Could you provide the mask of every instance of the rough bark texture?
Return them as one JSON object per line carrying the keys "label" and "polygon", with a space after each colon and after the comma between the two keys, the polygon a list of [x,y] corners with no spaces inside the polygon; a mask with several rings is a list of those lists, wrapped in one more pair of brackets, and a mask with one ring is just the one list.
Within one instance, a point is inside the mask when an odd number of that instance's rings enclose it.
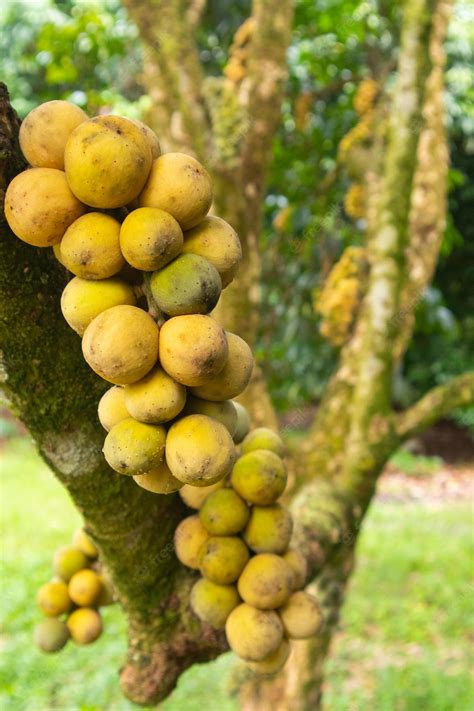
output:
{"label": "rough bark texture", "polygon": [[[326,391],[315,423],[301,453],[292,506],[296,522],[297,545],[305,552],[325,615],[325,628],[316,641],[299,643],[286,672],[274,682],[244,683],[242,695],[244,709],[297,711],[316,710],[320,704],[323,665],[353,562],[354,544],[383,463],[403,440],[418,432],[452,408],[474,399],[474,375],[466,375],[428,394],[408,411],[397,416],[390,409],[391,382],[394,360],[392,345],[400,330],[399,310],[412,275],[403,280],[413,233],[408,228],[411,184],[415,170],[424,88],[430,69],[427,51],[433,5],[427,0],[414,0],[405,9],[400,60],[400,72],[380,200],[373,217],[368,245],[371,267],[368,286],[352,337],[342,350],[339,365]],[[129,619],[129,654],[121,676],[124,693],[140,704],[154,704],[167,695],[181,672],[194,662],[212,658],[226,648],[223,636],[200,624],[188,609],[188,593],[194,577],[177,563],[171,536],[185,509],[177,496],[153,496],[107,468],[101,454],[103,435],[96,417],[96,402],[106,386],[83,363],[79,340],[63,322],[58,303],[67,275],[49,252],[24,245],[0,222],[0,310],[1,386],[12,408],[29,429],[44,457],[70,492],[98,546]],[[211,167],[216,185],[215,210],[238,229],[243,241],[244,261],[241,280],[227,292],[221,315],[230,329],[239,332],[252,344],[258,322],[258,285],[260,266],[257,245],[267,162],[285,80],[285,52],[290,34],[292,3],[279,0],[254,0],[251,17],[238,31],[224,77],[204,79],[193,37],[203,2],[125,0],[142,34],[146,56],[144,76],[154,103],[153,116],[167,149],[193,150]],[[3,86],[0,91],[0,189],[4,189],[23,165],[17,142],[18,124]],[[260,371],[248,392],[256,422],[276,422]],[[441,20],[436,19],[438,50],[443,34]],[[441,199],[445,187],[429,183]],[[438,97],[439,85],[425,96]]]}

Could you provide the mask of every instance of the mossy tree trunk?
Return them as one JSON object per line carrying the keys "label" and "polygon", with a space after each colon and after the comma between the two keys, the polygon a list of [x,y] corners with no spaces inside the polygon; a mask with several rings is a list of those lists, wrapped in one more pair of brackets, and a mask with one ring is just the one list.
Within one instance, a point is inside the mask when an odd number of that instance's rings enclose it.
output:
{"label": "mossy tree trunk", "polygon": [[[342,349],[339,366],[329,385],[314,425],[302,450],[292,505],[296,521],[298,543],[307,556],[327,622],[321,636],[313,642],[299,644],[288,672],[273,682],[243,686],[243,707],[291,711],[318,708],[324,660],[352,565],[355,540],[384,462],[399,444],[453,408],[474,398],[474,376],[468,374],[431,392],[408,411],[395,416],[390,407],[391,379],[395,360],[391,345],[401,331],[399,312],[411,274],[407,274],[405,257],[413,236],[408,228],[411,190],[420,131],[425,81],[438,60],[427,54],[434,6],[426,0],[416,0],[406,7],[402,37],[400,72],[380,199],[368,245],[371,267],[367,289],[351,340]],[[123,691],[137,703],[154,704],[169,694],[181,672],[193,663],[215,657],[226,648],[224,636],[199,623],[188,609],[188,592],[195,577],[177,563],[172,544],[173,529],[185,512],[178,496],[153,496],[108,469],[101,455],[103,436],[96,415],[96,404],[106,385],[83,364],[79,340],[63,322],[58,303],[67,275],[48,251],[31,248],[13,237],[3,220],[0,224],[0,311],[1,387],[12,409],[29,429],[43,456],[71,494],[99,547],[129,621],[129,654],[121,675]],[[226,295],[221,316],[229,327],[253,342],[258,324],[258,288],[260,265],[257,245],[267,162],[285,81],[285,53],[291,27],[291,4],[280,0],[254,0],[251,18],[236,35],[235,47],[246,49],[231,56],[225,76],[209,81],[203,78],[192,36],[201,3],[126,0],[144,40],[147,60],[145,71],[157,118],[167,148],[193,149],[211,167],[216,183],[216,211],[236,226],[242,236],[245,257],[240,280]],[[11,179],[24,167],[17,143],[18,121],[9,104],[6,89],[0,85],[0,188],[3,192]],[[256,421],[275,421],[263,379],[259,373],[250,390]]]}

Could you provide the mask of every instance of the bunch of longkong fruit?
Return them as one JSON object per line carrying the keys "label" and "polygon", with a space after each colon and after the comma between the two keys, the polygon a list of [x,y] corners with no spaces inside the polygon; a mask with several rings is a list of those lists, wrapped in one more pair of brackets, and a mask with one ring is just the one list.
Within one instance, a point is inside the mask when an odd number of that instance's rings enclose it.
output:
{"label": "bunch of longkong fruit", "polygon": [[38,606],[46,618],[35,628],[34,638],[37,645],[42,651],[50,653],[60,651],[70,638],[79,645],[86,645],[95,641],[102,633],[102,620],[98,608],[112,604],[114,599],[111,585],[98,559],[98,552],[93,542],[82,528],[75,532],[72,545],[59,548],[54,555],[53,564],[54,578],[40,587],[37,596]]}
{"label": "bunch of longkong fruit", "polygon": [[[292,529],[291,514],[276,502],[287,484],[281,439],[268,429],[250,431],[249,414],[235,399],[250,381],[253,365],[252,351],[241,337],[223,330],[210,314],[237,271],[243,254],[237,233],[221,218],[208,214],[213,199],[210,175],[196,159],[182,153],[161,153],[158,137],[144,123],[108,114],[89,119],[81,109],[65,101],[52,101],[35,108],[20,127],[20,147],[32,167],[16,176],[7,189],[4,210],[14,235],[36,247],[52,247],[57,258],[73,276],[62,293],[61,308],[67,323],[81,336],[84,359],[97,374],[113,385],[98,403],[98,418],[107,433],[102,452],[111,468],[153,493],[168,494],[179,490],[186,504],[201,511],[181,523],[176,532],[176,553],[183,563],[201,571],[203,578],[193,588],[192,608],[203,621],[226,630],[230,647],[257,671],[274,672],[284,664],[289,652],[288,639],[314,635],[322,619],[315,599],[300,590],[306,580],[305,559],[296,551],[288,550]],[[242,442],[242,456],[238,459],[236,446]]]}

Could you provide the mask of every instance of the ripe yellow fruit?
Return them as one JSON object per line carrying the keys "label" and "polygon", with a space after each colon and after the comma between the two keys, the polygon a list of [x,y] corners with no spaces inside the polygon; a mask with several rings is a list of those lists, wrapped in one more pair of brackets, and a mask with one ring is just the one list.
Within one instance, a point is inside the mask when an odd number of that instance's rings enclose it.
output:
{"label": "ripe yellow fruit", "polygon": [[97,548],[93,541],[83,528],[78,528],[73,537],[73,545],[83,552],[88,558],[93,559],[97,558],[99,553]]}
{"label": "ripe yellow fruit", "polygon": [[186,403],[186,387],[173,380],[161,367],[156,366],[153,370],[137,382],[124,387],[125,405],[131,416],[140,422],[159,424],[173,419],[180,413]]}
{"label": "ripe yellow fruit", "polygon": [[[161,365],[171,377],[184,385],[193,386],[200,384],[223,369],[228,355],[228,346],[224,331],[213,319],[208,316],[195,314],[175,317],[170,319],[163,324],[160,334],[159,356]],[[219,399],[228,399],[225,396]]]}
{"label": "ripe yellow fruit", "polygon": [[198,224],[208,212],[212,202],[212,185],[210,176],[203,166],[196,160],[190,156],[182,153],[173,152],[164,154],[154,161],[151,170],[148,180],[139,198],[139,206],[144,207],[156,207],[170,213],[179,223],[183,230],[187,230]]}
{"label": "ripe yellow fruit", "polygon": [[42,104],[31,111],[23,121],[20,127],[19,140],[22,152],[29,164],[35,167],[55,168],[60,170],[64,170],[64,153],[67,140],[74,129],[88,118],[84,111],[74,104],[60,100],[54,100]]}
{"label": "ripe yellow fruit", "polygon": [[226,337],[228,345],[228,357],[224,366],[217,374],[211,375],[196,387],[192,387],[193,394],[205,400],[216,401],[231,399],[242,393],[250,380],[254,362],[251,350],[247,343],[241,338],[235,334],[226,332]]}
{"label": "ripe yellow fruit", "polygon": [[136,483],[143,488],[154,493],[161,494],[170,494],[180,489],[183,485],[183,483],[175,478],[172,474],[165,462],[163,462],[158,468],[141,475],[135,475],[133,478]]}
{"label": "ripe yellow fruit", "polygon": [[247,547],[243,541],[238,537],[212,536],[205,541],[199,551],[200,565],[201,574],[206,578],[217,584],[226,585],[235,582],[239,577],[249,558],[249,552]]}
{"label": "ripe yellow fruit", "polygon": [[237,419],[236,428],[233,437],[235,443],[239,445],[249,432],[251,428],[251,421],[250,416],[246,408],[238,402],[234,402],[237,414]]}
{"label": "ripe yellow fruit", "polygon": [[283,626],[286,635],[293,639],[305,639],[315,635],[321,628],[323,619],[320,607],[315,597],[303,591],[299,591],[292,594],[284,605],[279,609],[279,613]]}
{"label": "ripe yellow fruit", "polygon": [[111,468],[123,475],[133,475],[144,474],[158,468],[163,461],[165,448],[166,432],[164,427],[138,422],[131,417],[116,424],[106,436],[103,449],[104,456]]}
{"label": "ripe yellow fruit", "polygon": [[221,488],[208,496],[200,509],[200,519],[206,529],[211,535],[220,536],[231,536],[240,532],[245,526],[249,517],[249,510],[246,504],[234,490],[230,489]]}
{"label": "ripe yellow fruit", "polygon": [[58,549],[55,553],[53,559],[53,569],[55,574],[64,581],[68,582],[73,575],[78,571],[89,566],[89,561],[84,553],[74,546],[65,546]]}
{"label": "ripe yellow fruit", "polygon": [[41,586],[37,595],[37,603],[42,612],[46,615],[52,617],[58,616],[69,611],[72,605],[68,592],[68,586],[64,581],[60,580],[57,581],[53,580]]}
{"label": "ripe yellow fruit", "polygon": [[126,217],[122,224],[120,234],[120,246],[124,257],[128,263],[134,267],[143,271],[152,271],[160,269],[180,254],[183,243],[183,233],[178,223],[172,215],[158,208],[143,207],[134,210]]}
{"label": "ripe yellow fruit", "polygon": [[219,299],[221,291],[221,279],[215,267],[208,261],[202,257],[192,254],[182,254],[159,271],[154,272],[150,280],[150,287],[153,298],[160,310],[168,316],[176,316],[188,314],[206,314],[213,310]]}
{"label": "ripe yellow fruit", "polygon": [[256,450],[244,455],[238,459],[233,468],[231,476],[231,484],[241,497],[250,503],[265,506],[275,503],[284,490],[287,482],[287,475],[284,463],[275,453],[267,450]]}
{"label": "ripe yellow fruit", "polygon": [[117,424],[123,420],[129,418],[130,414],[127,409],[125,403],[125,397],[124,388],[119,386],[114,386],[106,391],[100,400],[98,407],[98,415],[100,423],[105,430],[109,431]]}
{"label": "ripe yellow fruit", "polygon": [[35,628],[34,637],[35,644],[43,651],[49,653],[56,652],[62,649],[69,639],[69,631],[65,622],[55,618],[46,618]]}
{"label": "ripe yellow fruit", "polygon": [[129,284],[117,278],[106,279],[99,281],[91,281],[75,277],[66,285],[61,298],[61,308],[63,315],[69,326],[81,336],[91,321],[102,312],[114,306],[126,304],[135,306],[136,300],[133,289]]}
{"label": "ripe yellow fruit", "polygon": [[102,584],[99,576],[94,570],[87,569],[79,571],[73,575],[69,582],[68,590],[70,598],[76,605],[84,607],[94,606],[97,602],[100,596],[102,589]]}
{"label": "ripe yellow fruit", "polygon": [[143,122],[139,120],[135,119],[130,119],[141,131],[147,140],[151,150],[153,161],[161,155],[161,149],[159,140],[157,136],[153,130],[147,125]]}
{"label": "ripe yellow fruit", "polygon": [[287,639],[283,638],[279,646],[276,650],[260,661],[254,662],[247,662],[247,667],[257,674],[266,675],[278,673],[284,666],[289,657],[291,650],[291,646]]}
{"label": "ripe yellow fruit", "polygon": [[77,276],[87,280],[99,280],[108,278],[116,274],[121,270],[125,263],[120,247],[120,223],[111,216],[96,212],[90,212],[77,219],[66,231],[60,245],[61,260],[68,270]]}
{"label": "ripe yellow fruit", "polygon": [[94,118],[82,123],[72,133],[65,147],[65,172],[71,191],[83,202],[95,208],[114,208],[126,205],[140,193],[148,177],[152,162],[151,148],[147,139],[139,128],[131,121],[122,117],[108,115]]}
{"label": "ripe yellow fruit", "polygon": [[258,553],[269,553],[282,554],[287,550],[291,537],[293,526],[292,517],[287,509],[278,504],[268,506],[254,506],[251,510],[249,521],[244,531],[243,535],[245,540],[251,549]]}
{"label": "ripe yellow fruit", "polygon": [[270,610],[259,610],[243,602],[231,612],[226,622],[226,636],[231,649],[242,659],[250,661],[261,661],[277,650],[282,641],[283,635],[283,628],[277,612]]}
{"label": "ripe yellow fruit", "polygon": [[201,414],[213,418],[222,424],[228,429],[231,436],[234,435],[237,424],[237,410],[234,402],[230,400],[219,402],[213,402],[204,400],[188,395],[183,413],[184,415],[197,414]]}
{"label": "ripe yellow fruit", "polygon": [[135,306],[120,305],[108,309],[95,318],[86,329],[82,342],[82,348],[85,360],[96,373],[106,380],[115,384],[124,385],[136,382],[145,376],[154,366],[158,358],[159,328],[151,316]]}
{"label": "ripe yellow fruit", "polygon": [[224,486],[225,480],[219,480],[217,483],[204,487],[198,487],[186,484],[179,491],[180,496],[184,503],[190,508],[199,510],[208,496],[213,492]]}
{"label": "ripe yellow fruit", "polygon": [[196,582],[191,591],[190,602],[191,607],[195,614],[204,622],[209,624],[215,628],[223,628],[230,613],[240,602],[236,587],[232,585],[219,585],[209,580],[202,578]]}
{"label": "ripe yellow fruit", "polygon": [[175,422],[168,431],[166,443],[166,461],[173,475],[184,483],[196,486],[207,486],[221,480],[230,473],[235,459],[235,447],[228,431],[221,423],[203,415],[190,415]]}
{"label": "ripe yellow fruit", "polygon": [[238,582],[238,590],[241,597],[245,602],[259,609],[275,609],[284,604],[292,592],[294,578],[292,570],[286,561],[278,555],[266,553],[257,555],[251,558],[242,572]]}
{"label": "ripe yellow fruit", "polygon": [[183,252],[195,254],[205,258],[214,265],[221,277],[223,289],[233,280],[242,259],[242,250],[240,241],[236,232],[229,224],[219,217],[208,215],[196,226],[184,234]]}
{"label": "ripe yellow fruit", "polygon": [[86,207],[73,194],[68,186],[64,172],[55,169],[45,168],[32,168],[19,174],[10,183],[5,194],[5,217],[12,231],[18,238],[31,245],[38,247],[50,247],[60,242],[67,228],[86,211]]}
{"label": "ripe yellow fruit", "polygon": [[78,644],[85,645],[94,642],[100,635],[102,631],[102,623],[99,611],[86,607],[75,610],[69,617],[67,621],[67,625],[71,638]]}
{"label": "ripe yellow fruit", "polygon": [[300,590],[305,584],[307,576],[307,560],[301,553],[294,549],[290,549],[281,557],[289,564],[293,571],[294,578],[293,591]]}
{"label": "ripe yellow fruit", "polygon": [[265,427],[261,427],[255,429],[248,433],[242,443],[242,453],[245,454],[257,450],[269,450],[281,457],[285,455],[285,447],[279,435],[270,429]]}
{"label": "ripe yellow fruit", "polygon": [[176,555],[180,562],[190,568],[198,570],[200,566],[200,549],[210,536],[201,522],[198,515],[192,515],[182,520],[175,530],[174,541]]}

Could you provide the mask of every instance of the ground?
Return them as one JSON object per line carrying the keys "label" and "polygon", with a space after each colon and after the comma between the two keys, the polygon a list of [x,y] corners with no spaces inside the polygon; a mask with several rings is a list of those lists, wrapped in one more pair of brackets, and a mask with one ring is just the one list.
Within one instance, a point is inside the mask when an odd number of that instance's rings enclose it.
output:
{"label": "ground", "polygon": [[[470,644],[473,634],[473,591],[472,492],[469,467],[447,467],[441,460],[398,453],[384,476],[361,535],[358,562],[329,664],[325,693],[325,711],[467,711],[472,708],[474,693],[471,676]],[[3,562],[1,607],[4,621],[0,703],[4,711],[131,711],[134,707],[120,696],[117,673],[125,648],[124,621],[117,606],[105,609],[105,633],[92,647],[78,648],[70,644],[58,655],[40,655],[31,642],[32,630],[40,618],[35,602],[36,589],[50,576],[50,560],[55,548],[67,542],[80,520],[65,492],[41,462],[26,439],[16,438],[1,445]],[[214,663],[196,667],[184,674],[175,693],[162,705],[162,711],[235,711],[236,700],[228,695],[233,657],[227,654]]]}

